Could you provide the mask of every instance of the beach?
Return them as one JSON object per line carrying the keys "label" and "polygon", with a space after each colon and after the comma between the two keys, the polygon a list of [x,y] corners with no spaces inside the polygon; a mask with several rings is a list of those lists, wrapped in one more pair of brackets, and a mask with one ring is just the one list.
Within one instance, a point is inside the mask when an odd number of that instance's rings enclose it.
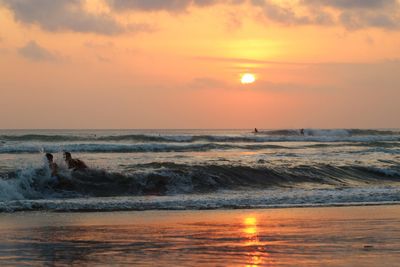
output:
{"label": "beach", "polygon": [[382,205],[378,206],[318,207],[306,208],[214,210],[154,211],[90,212],[65,213],[61,212],[21,212],[0,214],[0,261],[2,266],[13,266],[17,265],[30,266],[65,266],[69,265],[82,266],[126,265],[149,266],[397,266],[400,259],[400,205]]}

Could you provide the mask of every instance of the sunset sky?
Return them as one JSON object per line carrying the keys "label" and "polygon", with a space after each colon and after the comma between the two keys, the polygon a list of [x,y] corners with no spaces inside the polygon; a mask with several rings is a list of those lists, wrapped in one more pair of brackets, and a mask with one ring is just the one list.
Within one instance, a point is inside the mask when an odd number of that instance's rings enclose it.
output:
{"label": "sunset sky", "polygon": [[[0,0],[0,128],[255,128],[400,128],[400,1],[394,0],[136,0],[129,1],[118,0]],[[255,74],[255,83],[243,84],[239,81],[244,73]]]}

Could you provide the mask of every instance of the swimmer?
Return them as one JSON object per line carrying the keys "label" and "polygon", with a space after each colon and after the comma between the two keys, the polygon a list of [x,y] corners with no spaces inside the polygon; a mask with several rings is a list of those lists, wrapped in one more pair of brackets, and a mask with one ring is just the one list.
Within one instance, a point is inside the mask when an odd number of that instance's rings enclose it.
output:
{"label": "swimmer", "polygon": [[51,172],[51,176],[53,177],[57,177],[58,175],[58,166],[53,160],[53,155],[49,153],[45,153],[47,154],[45,155],[47,159],[49,164],[49,168]]}
{"label": "swimmer", "polygon": [[73,171],[77,171],[84,170],[88,168],[87,166],[82,160],[78,159],[73,159],[70,152],[64,152],[64,158],[66,162],[69,169],[73,169]]}

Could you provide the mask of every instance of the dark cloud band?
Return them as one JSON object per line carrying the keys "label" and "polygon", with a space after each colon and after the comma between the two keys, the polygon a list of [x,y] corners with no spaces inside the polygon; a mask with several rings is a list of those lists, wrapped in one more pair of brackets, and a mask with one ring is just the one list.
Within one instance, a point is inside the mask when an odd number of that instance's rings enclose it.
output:
{"label": "dark cloud band", "polygon": [[[269,0],[128,0],[106,0],[112,11],[120,13],[129,12],[157,12],[161,11],[172,12],[186,11],[191,7],[205,8],[217,4],[233,6],[231,5],[247,4],[251,5],[268,21],[290,26],[311,25],[325,26],[330,25],[341,25],[348,29],[353,30],[372,27],[393,30],[400,30],[400,3],[396,0],[301,0],[295,3],[285,3]],[[70,31],[86,33],[90,32],[99,34],[110,35],[128,32],[152,31],[151,27],[142,24],[134,25],[121,25],[111,14],[95,14],[89,13],[84,9],[82,0],[37,0],[33,1],[21,0],[0,0],[0,2],[12,11],[16,20],[26,24],[35,24],[48,31]],[[298,13],[298,7],[302,9]]]}

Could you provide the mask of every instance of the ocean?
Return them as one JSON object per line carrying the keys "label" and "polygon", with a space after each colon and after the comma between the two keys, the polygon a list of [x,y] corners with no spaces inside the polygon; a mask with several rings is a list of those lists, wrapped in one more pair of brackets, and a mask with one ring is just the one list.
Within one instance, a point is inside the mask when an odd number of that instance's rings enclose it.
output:
{"label": "ocean", "polygon": [[[242,129],[238,130],[0,130],[0,212],[29,211],[111,211],[134,210],[179,210],[300,207],[365,205],[378,204],[398,204],[400,200],[400,129],[337,129],[333,130],[315,129],[304,129],[304,135],[299,129],[277,130],[261,130],[257,133]],[[79,158],[90,167],[84,171],[70,171],[63,160],[63,151],[71,152],[73,158]],[[59,168],[59,176],[68,181],[68,186],[61,185],[56,177],[52,177],[44,153],[52,153]]]}

